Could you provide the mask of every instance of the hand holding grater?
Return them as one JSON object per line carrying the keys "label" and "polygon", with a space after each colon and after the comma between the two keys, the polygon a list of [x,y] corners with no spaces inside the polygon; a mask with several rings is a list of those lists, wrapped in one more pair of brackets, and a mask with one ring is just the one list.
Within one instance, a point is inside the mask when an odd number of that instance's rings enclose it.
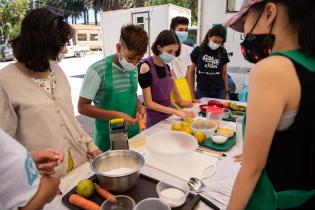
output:
{"label": "hand holding grater", "polygon": [[120,118],[116,119],[114,119],[109,121],[109,128],[111,145],[111,149],[114,150],[127,150],[129,149],[128,138],[128,131],[124,119]]}

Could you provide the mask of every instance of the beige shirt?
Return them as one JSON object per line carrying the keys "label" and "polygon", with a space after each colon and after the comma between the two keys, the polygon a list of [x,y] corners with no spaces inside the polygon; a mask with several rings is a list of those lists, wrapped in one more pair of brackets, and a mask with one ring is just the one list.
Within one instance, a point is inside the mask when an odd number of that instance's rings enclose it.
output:
{"label": "beige shirt", "polygon": [[[75,117],[72,103],[70,86],[64,73],[57,63],[51,63],[51,70],[55,75],[57,83],[54,95],[52,95],[39,86],[29,77],[16,68],[15,64],[10,64],[0,71],[0,128],[16,139],[30,151],[34,150],[38,150],[50,147],[63,152],[67,156],[68,152],[70,151],[75,167],[87,161],[86,152],[97,149],[92,140],[84,131]],[[67,158],[63,164],[57,167],[56,171],[58,176],[66,174],[67,166]]]}

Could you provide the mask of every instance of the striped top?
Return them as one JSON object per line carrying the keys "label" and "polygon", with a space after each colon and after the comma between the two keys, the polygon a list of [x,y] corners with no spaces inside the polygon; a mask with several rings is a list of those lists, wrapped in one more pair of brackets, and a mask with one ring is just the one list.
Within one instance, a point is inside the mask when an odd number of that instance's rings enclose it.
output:
{"label": "striped top", "polygon": [[[99,105],[104,100],[105,94],[105,81],[106,61],[106,57],[90,66],[84,78],[81,89],[80,94],[81,97],[89,99],[93,101],[94,105]],[[131,83],[129,71],[125,71],[120,67],[113,63],[112,64],[112,74],[114,90],[118,92],[123,92],[129,90]],[[137,71],[135,71],[135,78],[137,81]]]}

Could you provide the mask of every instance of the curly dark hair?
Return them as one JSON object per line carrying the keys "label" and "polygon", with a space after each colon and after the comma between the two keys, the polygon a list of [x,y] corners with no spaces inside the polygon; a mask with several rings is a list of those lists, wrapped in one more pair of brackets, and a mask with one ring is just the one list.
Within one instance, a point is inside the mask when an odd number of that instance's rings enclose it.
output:
{"label": "curly dark hair", "polygon": [[179,45],[179,47],[175,55],[177,57],[180,55],[181,51],[181,44],[176,34],[173,30],[163,30],[163,31],[159,33],[156,39],[151,48],[153,53],[156,55],[160,55],[160,51],[158,50],[158,46],[163,47],[168,45],[177,44]]}
{"label": "curly dark hair", "polygon": [[125,44],[128,49],[128,50],[132,50],[136,51],[136,54],[141,55],[145,54],[148,48],[148,46],[149,38],[147,33],[141,26],[132,24],[129,24],[122,27],[121,30],[120,40]]}
{"label": "curly dark hair", "polygon": [[208,31],[203,40],[202,45],[201,43],[201,48],[202,50],[207,46],[209,41],[208,39],[209,37],[218,36],[222,38],[223,39],[222,43],[222,47],[224,47],[223,44],[225,43],[226,39],[226,30],[224,26],[220,25],[216,25],[214,26],[210,29]]}
{"label": "curly dark hair", "polygon": [[38,72],[42,72],[47,70],[50,68],[49,61],[52,60],[57,60],[59,52],[72,37],[73,35],[73,30],[69,24],[64,21],[64,17],[47,8],[40,8],[30,11],[27,15],[22,22],[20,34],[14,39],[10,41],[15,56],[18,61],[25,64],[25,66],[31,70]]}

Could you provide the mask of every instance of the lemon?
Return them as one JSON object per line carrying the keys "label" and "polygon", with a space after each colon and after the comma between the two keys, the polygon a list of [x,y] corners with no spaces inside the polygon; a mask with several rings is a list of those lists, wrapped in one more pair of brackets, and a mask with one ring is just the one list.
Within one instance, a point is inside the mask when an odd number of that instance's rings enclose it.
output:
{"label": "lemon", "polygon": [[86,198],[90,197],[93,193],[95,189],[94,183],[90,180],[86,179],[82,180],[81,180],[76,187],[75,190],[77,194]]}
{"label": "lemon", "polygon": [[206,139],[206,136],[204,132],[200,131],[196,131],[194,134],[194,136],[197,140],[199,144],[203,143]]}
{"label": "lemon", "polygon": [[219,134],[228,136],[230,139],[234,134],[234,130],[233,130],[229,128],[225,128],[221,127],[223,128],[219,128],[217,132]]}
{"label": "lemon", "polygon": [[188,117],[185,119],[185,123],[186,121],[189,125],[193,123],[194,120],[192,119],[194,118]]}
{"label": "lemon", "polygon": [[216,120],[211,120],[210,122],[214,124],[215,126],[219,126],[220,124],[220,122]]}
{"label": "lemon", "polygon": [[182,129],[182,128],[181,124],[177,123],[173,123],[171,127],[171,130],[176,131],[181,131]]}
{"label": "lemon", "polygon": [[187,122],[185,121],[181,123],[182,128],[187,127],[189,127],[191,125]]}
{"label": "lemon", "polygon": [[192,128],[188,127],[183,127],[181,131],[186,133],[192,135],[193,131]]}
{"label": "lemon", "polygon": [[209,129],[211,129],[215,127],[216,126],[217,126],[216,122],[215,121],[211,121],[206,123],[207,126],[205,126]]}

